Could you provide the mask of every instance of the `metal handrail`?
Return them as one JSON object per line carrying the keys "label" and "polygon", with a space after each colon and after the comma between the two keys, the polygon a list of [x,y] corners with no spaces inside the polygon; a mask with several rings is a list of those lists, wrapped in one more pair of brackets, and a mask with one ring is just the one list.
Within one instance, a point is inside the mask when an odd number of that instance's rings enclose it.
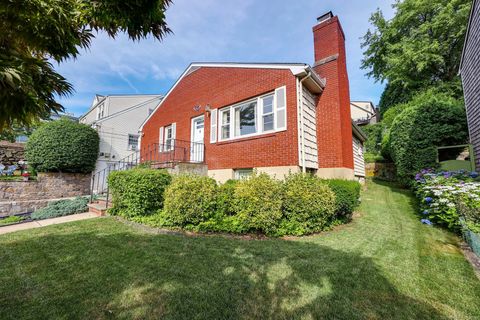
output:
{"label": "metal handrail", "polygon": [[91,186],[90,202],[93,202],[93,198],[95,194],[106,194],[106,204],[108,208],[109,196],[109,191],[107,178],[110,172],[127,170],[133,168],[141,163],[150,163],[155,166],[172,165],[182,162],[191,163],[205,163],[205,147],[204,143],[187,141],[178,139],[172,139],[162,144],[155,143],[150,144],[134,152],[128,156],[121,159],[92,175]]}

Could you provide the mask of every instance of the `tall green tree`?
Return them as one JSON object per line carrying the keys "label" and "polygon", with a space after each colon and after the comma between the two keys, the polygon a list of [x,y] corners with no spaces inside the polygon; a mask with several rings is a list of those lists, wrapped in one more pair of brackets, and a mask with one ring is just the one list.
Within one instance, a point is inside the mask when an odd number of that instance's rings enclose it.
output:
{"label": "tall green tree", "polygon": [[80,49],[88,48],[96,32],[102,30],[112,37],[124,32],[133,40],[139,40],[150,35],[161,41],[170,31],[165,21],[165,12],[172,0],[14,0],[1,0],[0,6],[0,132],[16,122],[20,125],[28,126],[39,118],[48,117],[49,113],[63,111],[63,107],[55,100],[55,96],[64,96],[70,94],[73,88],[64,77],[55,71],[52,62],[60,62],[78,55]]}
{"label": "tall green tree", "polygon": [[392,20],[386,20],[381,11],[377,10],[370,19],[374,29],[367,32],[363,39],[364,56],[362,67],[368,70],[367,75],[378,81],[384,81],[388,82],[380,103],[382,112],[395,104],[407,102],[418,91],[443,83],[448,83],[444,86],[452,96],[461,97],[460,82],[458,76],[458,70],[466,32],[471,4],[471,0],[397,0],[393,6],[396,12]]}

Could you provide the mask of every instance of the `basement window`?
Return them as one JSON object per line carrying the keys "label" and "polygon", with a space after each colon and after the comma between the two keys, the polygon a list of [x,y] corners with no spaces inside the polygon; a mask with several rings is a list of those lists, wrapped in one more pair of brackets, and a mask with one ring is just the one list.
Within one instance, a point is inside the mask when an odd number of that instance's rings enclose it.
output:
{"label": "basement window", "polygon": [[240,180],[247,179],[253,174],[253,168],[248,168],[246,169],[238,169],[234,170],[234,177],[236,180]]}

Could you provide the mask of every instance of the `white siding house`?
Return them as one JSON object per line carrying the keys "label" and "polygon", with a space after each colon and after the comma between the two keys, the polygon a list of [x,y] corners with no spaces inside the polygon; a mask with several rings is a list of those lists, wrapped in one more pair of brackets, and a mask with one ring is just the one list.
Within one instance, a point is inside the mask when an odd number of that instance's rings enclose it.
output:
{"label": "white siding house", "polygon": [[129,156],[136,151],[139,146],[139,127],[158,105],[163,97],[160,95],[114,95],[104,96],[96,95],[89,110],[84,115],[80,117],[79,122],[90,125],[98,131],[100,138],[99,156],[97,162],[95,172],[105,169],[110,164]]}
{"label": "white siding house", "polygon": [[373,104],[372,102],[368,101],[351,101],[350,105],[351,117],[355,124],[359,125],[372,124],[379,122],[379,116],[377,108]]}
{"label": "white siding house", "polygon": [[353,147],[354,167],[354,175],[360,182],[364,182],[366,175],[365,168],[364,151],[364,147],[363,143],[366,141],[367,137],[363,132],[357,125],[352,122],[352,131],[353,135],[352,140]]}

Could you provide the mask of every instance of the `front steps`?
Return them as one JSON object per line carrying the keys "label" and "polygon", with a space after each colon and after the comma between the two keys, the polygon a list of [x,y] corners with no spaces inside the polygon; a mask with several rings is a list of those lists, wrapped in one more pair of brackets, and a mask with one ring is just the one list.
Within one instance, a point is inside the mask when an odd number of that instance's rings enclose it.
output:
{"label": "front steps", "polygon": [[113,206],[109,200],[108,207],[107,207],[106,203],[106,199],[102,198],[99,198],[93,202],[88,204],[89,212],[94,214],[98,216],[103,216],[107,215],[107,210]]}

